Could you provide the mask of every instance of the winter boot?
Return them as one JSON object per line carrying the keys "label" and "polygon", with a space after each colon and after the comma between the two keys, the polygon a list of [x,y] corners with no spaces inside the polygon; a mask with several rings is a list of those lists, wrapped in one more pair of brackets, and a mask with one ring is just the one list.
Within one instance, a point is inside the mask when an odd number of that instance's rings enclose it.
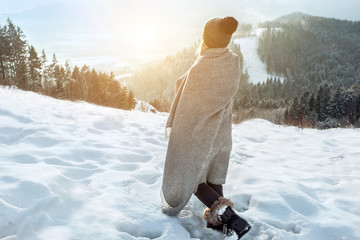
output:
{"label": "winter boot", "polygon": [[233,203],[229,200],[225,198],[221,197],[209,208],[205,209],[203,218],[207,221],[207,227],[218,231],[222,231],[226,236],[230,236],[234,233],[236,233],[239,240],[243,236],[250,230],[251,226],[243,219],[237,215],[231,207],[233,207]]}
{"label": "winter boot", "polygon": [[223,231],[227,236],[231,236],[234,231],[237,235],[239,239],[247,233],[251,228],[251,227],[248,222],[236,214],[232,208],[228,207],[227,207],[225,211],[222,215],[219,216],[223,224]]}
{"label": "winter boot", "polygon": [[224,225],[223,224],[217,225],[217,226],[212,224],[208,222],[207,221],[207,226],[205,227],[210,228],[217,231],[222,232],[223,232],[223,227]]}

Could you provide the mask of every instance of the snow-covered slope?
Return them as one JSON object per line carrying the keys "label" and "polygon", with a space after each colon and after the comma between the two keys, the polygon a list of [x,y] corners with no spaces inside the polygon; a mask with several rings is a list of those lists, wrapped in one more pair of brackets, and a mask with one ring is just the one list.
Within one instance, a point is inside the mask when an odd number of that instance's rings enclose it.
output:
{"label": "snow-covered slope", "polygon": [[[96,106],[90,104],[61,101],[28,92],[0,88],[0,239],[87,239],[221,239],[221,234],[205,229],[201,215],[204,207],[196,198],[192,198],[184,210],[175,218],[161,214],[159,193],[167,143],[163,136],[166,115],[118,110]],[[236,210],[253,225],[252,231],[243,239],[262,240],[268,239],[337,240],[351,240],[360,239],[360,150],[358,142],[360,131],[352,129],[335,129],[323,131],[277,126],[263,120],[252,120],[233,127],[233,149],[225,194],[234,201]]]}
{"label": "snow-covered slope", "polygon": [[254,30],[251,36],[243,38],[234,39],[234,43],[239,44],[243,56],[244,62],[244,72],[246,68],[249,75],[249,82],[255,84],[259,83],[266,82],[267,78],[273,77],[280,78],[280,80],[283,80],[283,77],[272,74],[267,73],[265,63],[261,61],[260,57],[257,52],[258,45],[257,44],[257,40],[262,33],[266,29],[262,28],[259,28]]}

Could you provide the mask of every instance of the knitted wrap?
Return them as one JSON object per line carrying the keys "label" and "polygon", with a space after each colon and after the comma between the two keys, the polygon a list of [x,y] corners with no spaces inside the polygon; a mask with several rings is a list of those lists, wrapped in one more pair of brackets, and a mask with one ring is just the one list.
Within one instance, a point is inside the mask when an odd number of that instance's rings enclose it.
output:
{"label": "knitted wrap", "polygon": [[211,48],[204,51],[187,73],[178,80],[179,84],[169,115],[166,126],[171,128],[163,176],[162,193],[162,211],[170,215],[175,215],[186,205],[192,194],[196,192],[199,184],[209,182],[216,184],[224,184],[226,177],[232,144],[231,132],[232,128],[231,99],[237,90],[240,74],[239,57],[226,48]]}

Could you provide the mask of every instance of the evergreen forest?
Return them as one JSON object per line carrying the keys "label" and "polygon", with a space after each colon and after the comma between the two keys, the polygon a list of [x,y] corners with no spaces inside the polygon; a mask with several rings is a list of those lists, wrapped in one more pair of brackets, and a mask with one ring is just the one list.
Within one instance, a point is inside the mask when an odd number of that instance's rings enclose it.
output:
{"label": "evergreen forest", "polygon": [[72,67],[67,61],[64,66],[59,64],[54,52],[50,61],[49,61],[44,50],[39,54],[34,47],[26,41],[23,31],[18,26],[14,25],[9,18],[6,25],[0,27],[0,85],[11,87],[15,87],[27,91],[32,91],[56,98],[61,99],[66,99],[74,101],[79,100],[105,106],[130,110],[134,108],[136,103],[133,92],[128,90],[126,86],[122,86],[115,78],[114,74],[108,74],[99,72],[85,65],[81,67],[76,66]]}
{"label": "evergreen forest", "polygon": [[260,24],[267,29],[258,42],[258,52],[261,58],[265,62],[268,72],[286,76],[282,85],[275,81],[270,88],[270,92],[277,91],[273,99],[285,100],[287,109],[284,113],[284,119],[283,123],[303,127],[312,127],[325,128],[341,126],[360,126],[360,90],[360,22],[356,22],[319,17],[305,16],[298,16],[294,19],[294,15],[288,15],[288,24],[285,16],[281,20]]}

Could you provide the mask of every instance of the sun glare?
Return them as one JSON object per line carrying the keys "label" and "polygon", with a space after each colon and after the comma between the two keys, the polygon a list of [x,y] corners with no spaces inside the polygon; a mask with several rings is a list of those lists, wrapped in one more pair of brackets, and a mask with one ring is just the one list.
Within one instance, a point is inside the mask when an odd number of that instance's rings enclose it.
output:
{"label": "sun glare", "polygon": [[157,34],[156,30],[153,28],[148,27],[144,27],[144,28],[139,29],[135,32],[134,37],[134,46],[135,44],[137,48],[144,49],[148,49],[152,47],[156,44]]}

